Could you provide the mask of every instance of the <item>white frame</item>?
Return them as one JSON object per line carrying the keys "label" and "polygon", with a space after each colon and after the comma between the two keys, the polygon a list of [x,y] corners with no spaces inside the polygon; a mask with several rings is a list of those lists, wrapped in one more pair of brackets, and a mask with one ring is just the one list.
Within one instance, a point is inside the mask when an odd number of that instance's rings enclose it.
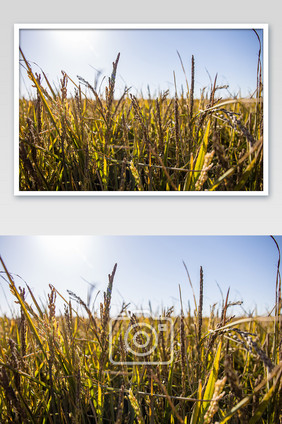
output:
{"label": "white frame", "polygon": [[[127,196],[136,196],[141,197],[146,196],[163,197],[200,196],[267,196],[269,193],[269,172],[268,163],[269,159],[268,144],[268,137],[269,133],[268,124],[268,110],[269,106],[268,81],[269,70],[268,69],[268,24],[260,24],[257,23],[253,24],[14,24],[14,196],[57,196],[61,197],[66,196]],[[19,34],[21,29],[263,29],[263,63],[264,85],[264,114],[263,118],[264,124],[264,145],[263,168],[263,181],[264,189],[260,191],[245,192],[219,191],[212,192],[208,191],[178,191],[152,191],[150,192],[134,191],[126,192],[104,191],[99,192],[91,191],[83,191],[79,192],[73,191],[58,192],[52,191],[36,191],[32,192],[19,190],[19,155],[18,151],[19,135],[19,61],[20,57],[19,50]]]}

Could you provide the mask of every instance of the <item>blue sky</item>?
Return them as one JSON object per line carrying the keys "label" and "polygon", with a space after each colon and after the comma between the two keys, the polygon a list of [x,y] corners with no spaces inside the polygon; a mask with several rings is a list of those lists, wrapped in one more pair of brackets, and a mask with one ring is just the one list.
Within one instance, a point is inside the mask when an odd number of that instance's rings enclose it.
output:
{"label": "blue sky", "polygon": [[[132,87],[131,92],[147,96],[147,84],[152,94],[169,89],[174,96],[174,71],[178,90],[186,86],[185,78],[177,52],[181,55],[189,84],[191,75],[191,56],[195,56],[195,91],[197,97],[204,87],[209,88],[216,75],[218,85],[224,85],[229,84],[229,90],[233,95],[241,92],[242,96],[247,96],[256,89],[256,75],[259,43],[255,33],[250,29],[98,29],[92,30],[20,29],[20,45],[26,58],[31,62],[34,72],[40,72],[40,66],[51,82],[58,86],[62,69],[78,84],[77,74],[81,76],[93,85],[97,69],[101,72],[100,84],[104,76],[111,76],[112,64],[120,51],[120,59],[118,67],[116,90],[117,97],[122,93],[125,86]],[[20,71],[20,95],[26,95],[26,88],[30,91],[31,84],[21,66]],[[262,41],[263,36],[262,30],[256,29]],[[228,96],[227,90],[221,90],[220,95]],[[34,96],[35,89],[31,89]],[[71,82],[68,89],[71,90]]]}
{"label": "blue sky", "polygon": [[[181,287],[184,309],[187,310],[189,301],[193,312],[194,308],[193,296],[182,261],[187,265],[197,298],[199,289],[199,272],[202,265],[204,273],[204,313],[209,314],[210,306],[215,303],[221,304],[221,290],[225,296],[230,286],[230,300],[235,301],[244,300],[243,306],[248,313],[256,308],[259,314],[265,314],[273,308],[275,300],[275,286],[278,254],[274,241],[268,236],[83,236],[0,236],[0,253],[10,273],[13,273],[16,284],[23,287],[24,283],[21,279],[25,280],[32,289],[36,297],[45,303],[49,289],[49,283],[53,284],[61,294],[68,299],[67,289],[73,291],[86,302],[89,283],[95,284],[94,296],[100,291],[106,290],[109,275],[116,261],[118,265],[113,292],[112,313],[116,314],[119,310],[123,300],[127,303],[131,302],[131,310],[143,308],[147,309],[150,300],[154,312],[164,307],[175,306],[175,311],[179,313],[179,283]],[[8,288],[7,282],[0,278],[0,314],[9,313],[9,308],[16,311],[18,307],[14,302]],[[238,305],[233,311],[237,314],[242,315],[243,311]],[[102,296],[98,295],[96,305],[97,311]],[[277,241],[282,248],[282,236],[278,236]],[[63,311],[63,304],[58,301],[58,310]]]}

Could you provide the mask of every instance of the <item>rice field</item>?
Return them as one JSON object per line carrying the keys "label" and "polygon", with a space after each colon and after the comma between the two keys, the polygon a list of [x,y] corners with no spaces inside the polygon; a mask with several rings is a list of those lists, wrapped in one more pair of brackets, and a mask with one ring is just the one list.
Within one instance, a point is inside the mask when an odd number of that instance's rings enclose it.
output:
{"label": "rice field", "polygon": [[[200,98],[194,98],[195,72],[195,61],[192,55],[189,82],[180,54],[179,57],[187,84],[179,93],[176,87],[173,95],[167,90],[152,98],[149,89],[147,97],[130,94],[130,88],[126,87],[118,100],[115,95],[115,84],[120,54],[114,59],[111,76],[102,92],[82,77],[76,83],[62,70],[59,87],[53,87],[43,70],[40,74],[34,72],[21,49],[21,62],[36,90],[35,98],[19,98],[19,191],[50,191],[122,192],[217,191],[240,191],[259,192],[264,189],[263,172],[263,87],[260,51],[258,55],[257,78],[257,88],[247,99],[236,96],[223,98],[218,95],[228,86],[218,86],[216,76],[209,87],[202,89]],[[69,96],[71,89],[75,94]]]}
{"label": "rice field", "polygon": [[[2,316],[0,320],[0,411],[1,423],[50,423],[175,424],[244,423],[277,424],[282,422],[282,379],[281,285],[279,248],[274,238],[278,251],[278,257],[276,281],[270,282],[276,300],[272,311],[264,316],[248,315],[237,317],[229,311],[239,308],[240,302],[232,302],[227,291],[225,299],[210,307],[210,316],[203,316],[203,302],[205,294],[205,283],[204,270],[199,268],[199,282],[192,282],[187,268],[187,283],[191,289],[193,306],[184,311],[183,305],[180,314],[175,314],[173,308],[164,309],[158,316],[130,312],[130,306],[124,303],[118,316],[111,316],[111,299],[117,263],[110,274],[99,307],[93,307],[96,299],[85,301],[70,291],[68,301],[50,284],[47,305],[43,305],[37,300],[28,284],[22,287],[16,285],[2,258],[2,278],[9,287],[18,306],[18,314],[12,317]],[[59,313],[56,308],[57,298],[64,300],[64,312]],[[181,290],[179,296],[182,305]]]}

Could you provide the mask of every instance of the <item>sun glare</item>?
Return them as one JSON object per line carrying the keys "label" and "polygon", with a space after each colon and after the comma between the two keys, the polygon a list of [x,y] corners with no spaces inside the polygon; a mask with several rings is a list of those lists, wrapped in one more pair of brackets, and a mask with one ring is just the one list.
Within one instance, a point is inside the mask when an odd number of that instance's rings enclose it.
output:
{"label": "sun glare", "polygon": [[94,52],[99,44],[100,35],[98,30],[81,30],[72,29],[68,30],[56,30],[51,32],[52,36],[58,47],[64,51],[68,51],[72,53],[72,55],[76,55],[76,52]]}
{"label": "sun glare", "polygon": [[81,261],[82,260],[90,265],[87,259],[87,255],[89,251],[91,241],[89,237],[75,236],[38,236],[38,247],[42,249],[46,255],[52,260],[55,258],[65,262]]}

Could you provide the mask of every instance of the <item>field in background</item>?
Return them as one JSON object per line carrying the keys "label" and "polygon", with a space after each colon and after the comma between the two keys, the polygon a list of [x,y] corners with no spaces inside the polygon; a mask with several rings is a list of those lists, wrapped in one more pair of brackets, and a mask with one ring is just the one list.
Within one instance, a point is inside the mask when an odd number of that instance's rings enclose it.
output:
{"label": "field in background", "polygon": [[[23,64],[37,91],[37,99],[19,99],[19,191],[236,191],[263,191],[263,87],[259,52],[257,74],[257,89],[249,99],[236,98],[222,99],[217,97],[218,90],[224,88],[217,85],[216,77],[209,90],[203,90],[200,99],[194,99],[194,56],[191,65],[191,80],[188,84],[183,64],[179,55],[186,80],[186,87],[171,99],[168,91],[159,94],[157,98],[134,97],[126,87],[119,101],[114,98],[115,83],[119,54],[113,64],[113,71],[103,94],[81,77],[79,86],[63,71],[59,88],[53,88],[42,70],[42,76],[34,72],[21,50]],[[68,97],[68,84],[75,86],[75,96]],[[88,97],[84,92],[92,93]]]}
{"label": "field in background", "polygon": [[[110,315],[112,291],[117,264],[108,278],[108,284],[99,307],[93,307],[96,299],[84,301],[71,291],[69,302],[51,285],[47,305],[40,305],[29,286],[17,288],[1,257],[3,271],[1,275],[8,285],[19,307],[20,314],[11,318],[1,317],[0,322],[0,408],[1,423],[50,423],[175,424],[244,423],[277,424],[282,422],[282,342],[280,252],[275,240],[279,255],[276,279],[272,283],[275,300],[274,309],[264,317],[252,315],[236,318],[230,311],[238,307],[238,302],[231,302],[228,295],[217,304],[210,307],[210,317],[202,317],[205,288],[203,271],[200,267],[198,296],[196,295],[187,269],[187,276],[193,296],[193,310],[181,308],[181,313],[176,317],[171,309],[162,310],[161,317],[128,314],[128,327],[132,326],[138,331],[144,323],[151,328],[156,329],[156,319],[171,320],[172,326],[168,333],[163,333],[156,348],[144,356],[138,357],[138,364],[131,364],[135,357],[126,347],[125,333],[121,330],[120,321]],[[64,314],[56,313],[56,297],[63,298],[65,305]],[[130,309],[124,303],[120,316]],[[171,363],[166,364],[172,349],[174,354]],[[139,345],[141,351],[147,347],[142,339]],[[110,359],[122,363],[116,366]]]}

